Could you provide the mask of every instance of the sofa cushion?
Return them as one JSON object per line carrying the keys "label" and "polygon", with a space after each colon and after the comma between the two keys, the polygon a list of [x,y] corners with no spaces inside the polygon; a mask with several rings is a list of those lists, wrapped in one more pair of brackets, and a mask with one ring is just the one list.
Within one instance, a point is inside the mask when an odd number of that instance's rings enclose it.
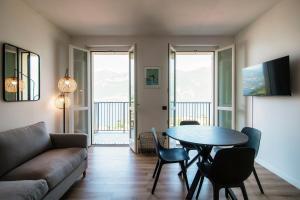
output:
{"label": "sofa cushion", "polygon": [[7,174],[0,178],[2,180],[26,180],[31,179],[29,180],[45,179],[47,182],[50,189],[54,188],[58,184],[65,178],[69,175],[80,165],[83,160],[87,158],[87,150],[83,148],[66,148],[62,149],[55,149],[49,150],[41,154],[29,161],[16,168]]}
{"label": "sofa cushion", "polygon": [[0,158],[1,162],[0,169],[0,176],[4,174],[13,169],[19,165],[41,153],[52,147],[50,136],[46,131],[46,127],[44,122],[39,122],[39,123],[25,127],[6,131],[0,133]]}
{"label": "sofa cushion", "polygon": [[24,180],[22,181],[0,181],[0,199],[7,200],[39,200],[43,198],[46,194],[48,192],[48,188],[47,183],[45,180]]}

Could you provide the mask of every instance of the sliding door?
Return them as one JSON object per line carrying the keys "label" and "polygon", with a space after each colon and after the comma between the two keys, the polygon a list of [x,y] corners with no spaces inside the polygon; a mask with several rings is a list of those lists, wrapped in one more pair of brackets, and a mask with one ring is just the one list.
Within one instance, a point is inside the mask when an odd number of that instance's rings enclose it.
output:
{"label": "sliding door", "polygon": [[216,58],[215,59],[215,124],[221,127],[235,129],[235,70],[234,45],[217,50],[215,53]]}
{"label": "sliding door", "polygon": [[83,133],[88,134],[88,144],[91,145],[91,97],[90,99],[91,91],[91,87],[90,64],[90,58],[89,60],[90,55],[88,50],[83,49],[72,46],[70,46],[69,51],[69,55],[70,63],[69,61],[70,74],[75,80],[77,84],[77,88],[74,93],[71,94],[71,102],[72,100],[71,106],[69,110],[69,131],[72,133]]}
{"label": "sliding door", "polygon": [[136,45],[134,45],[130,48],[129,53],[129,120],[130,124],[129,129],[129,145],[131,149],[133,152],[137,152],[137,101],[136,74]]}

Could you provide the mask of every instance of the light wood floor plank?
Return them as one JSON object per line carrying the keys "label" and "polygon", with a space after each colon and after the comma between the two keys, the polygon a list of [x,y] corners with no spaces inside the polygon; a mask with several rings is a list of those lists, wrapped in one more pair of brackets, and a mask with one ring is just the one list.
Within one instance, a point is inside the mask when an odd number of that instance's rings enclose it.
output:
{"label": "light wood floor plank", "polygon": [[[137,155],[131,152],[128,147],[89,147],[88,168],[86,177],[77,181],[62,199],[69,200],[77,200],[81,199],[90,200],[98,199],[109,200],[155,200],[159,199],[168,200],[184,199],[186,195],[187,191],[181,178],[177,176],[179,169],[179,165],[175,164],[166,165],[162,170],[161,175],[156,188],[155,195],[151,195],[151,190],[153,182],[152,175],[157,159],[153,156]],[[256,165],[257,172],[266,194],[262,196],[252,174],[245,184],[247,192],[250,200],[284,200],[288,199],[295,200],[300,200],[300,191],[277,176],[260,166]],[[199,199],[212,199],[212,188],[209,181],[205,180]],[[189,183],[191,183],[196,171],[196,166],[192,166],[188,171],[188,175]],[[243,199],[240,190],[234,189],[238,199]],[[224,190],[220,190],[220,199],[225,199]]]}

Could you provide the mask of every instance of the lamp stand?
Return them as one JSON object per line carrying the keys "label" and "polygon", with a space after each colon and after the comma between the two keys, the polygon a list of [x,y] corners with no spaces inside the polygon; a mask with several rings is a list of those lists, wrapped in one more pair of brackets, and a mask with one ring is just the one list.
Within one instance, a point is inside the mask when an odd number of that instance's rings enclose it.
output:
{"label": "lamp stand", "polygon": [[65,111],[65,96],[64,94],[64,98],[63,109],[63,132],[66,133],[65,123],[66,119],[64,118],[66,118]]}

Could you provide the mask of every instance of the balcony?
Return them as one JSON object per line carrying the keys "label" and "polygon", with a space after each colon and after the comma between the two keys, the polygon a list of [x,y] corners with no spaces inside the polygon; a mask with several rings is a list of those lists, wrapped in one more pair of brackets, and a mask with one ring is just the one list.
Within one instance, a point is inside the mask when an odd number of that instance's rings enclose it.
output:
{"label": "balcony", "polygon": [[[93,136],[94,144],[128,144],[129,132],[129,102],[94,102],[94,125]],[[187,120],[194,120],[198,121],[202,125],[210,125],[212,120],[211,119],[211,102],[176,102],[175,108],[175,112],[176,117],[170,116],[171,125],[179,125],[180,121]]]}

